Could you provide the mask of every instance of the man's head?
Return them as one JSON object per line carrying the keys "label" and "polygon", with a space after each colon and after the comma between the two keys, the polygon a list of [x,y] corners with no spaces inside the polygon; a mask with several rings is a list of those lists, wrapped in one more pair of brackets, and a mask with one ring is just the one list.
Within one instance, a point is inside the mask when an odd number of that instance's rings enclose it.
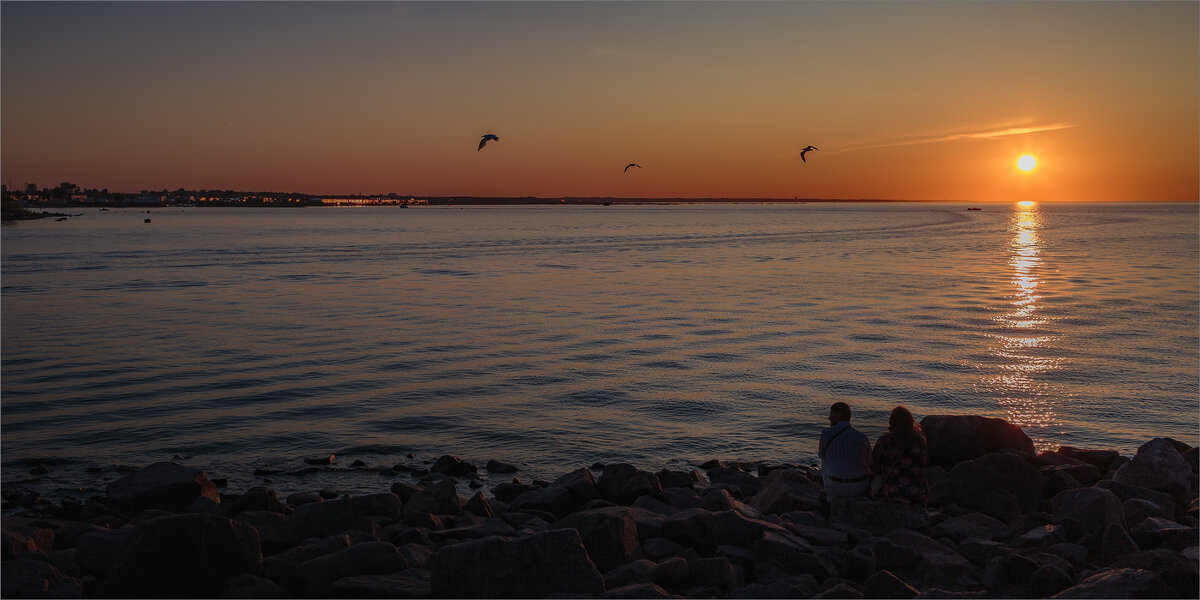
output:
{"label": "man's head", "polygon": [[849,421],[851,418],[851,410],[848,404],[844,402],[837,402],[830,406],[829,417],[830,425],[834,425],[842,421]]}

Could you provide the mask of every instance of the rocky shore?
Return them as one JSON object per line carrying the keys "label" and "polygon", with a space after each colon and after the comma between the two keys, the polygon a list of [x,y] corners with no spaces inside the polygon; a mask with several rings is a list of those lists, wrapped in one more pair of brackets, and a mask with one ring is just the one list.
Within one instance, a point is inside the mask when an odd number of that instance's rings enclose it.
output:
{"label": "rocky shore", "polygon": [[[1149,440],[1131,457],[1110,450],[1063,448],[1037,453],[1025,433],[1001,419],[935,414],[922,420],[929,443],[929,507],[889,504],[861,498],[824,502],[819,470],[805,466],[707,462],[691,470],[647,472],[627,464],[596,465],[571,471],[551,482],[513,480],[463,498],[454,478],[469,478],[481,468],[444,455],[426,474],[405,477],[380,493],[347,497],[329,493],[294,493],[281,500],[271,488],[254,487],[241,494],[222,494],[202,470],[167,462],[153,464],[109,484],[105,496],[88,502],[32,503],[24,515],[3,518],[3,597],[219,597],[234,598],[351,597],[850,598],[1038,597],[1075,598],[1198,597],[1197,448],[1165,437]],[[491,460],[483,467],[495,475],[516,470],[510,465]]]}

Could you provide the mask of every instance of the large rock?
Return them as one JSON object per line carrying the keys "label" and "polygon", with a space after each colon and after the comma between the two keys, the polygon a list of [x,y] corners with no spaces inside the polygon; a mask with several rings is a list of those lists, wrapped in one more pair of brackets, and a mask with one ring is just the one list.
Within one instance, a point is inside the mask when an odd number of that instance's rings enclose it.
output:
{"label": "large rock", "polygon": [[1123,568],[1103,571],[1093,574],[1077,584],[1053,596],[1053,598],[1162,598],[1179,597],[1177,592],[1163,581],[1155,572],[1144,570]]}
{"label": "large rock", "polygon": [[763,584],[797,575],[810,575],[820,582],[837,575],[837,568],[813,552],[813,547],[807,541],[788,534],[782,534],[774,532],[766,532],[754,545],[757,580]]}
{"label": "large rock", "polygon": [[917,530],[926,529],[929,525],[930,516],[926,507],[878,501],[863,497],[839,497],[832,500],[829,519],[831,527],[859,529],[865,530],[875,535],[882,535],[895,528],[901,528]]}
{"label": "large rock", "polygon": [[1096,483],[1094,487],[1108,490],[1114,493],[1123,502],[1133,499],[1145,500],[1152,503],[1169,515],[1174,515],[1177,508],[1176,502],[1168,493],[1147,488],[1128,484],[1109,479],[1105,479]]}
{"label": "large rock", "polygon": [[708,476],[712,484],[726,486],[740,499],[749,497],[759,493],[765,480],[752,474],[733,467],[718,466],[708,470]]}
{"label": "large rock", "polygon": [[1080,449],[1068,446],[1060,446],[1058,453],[1084,462],[1095,466],[1101,474],[1107,473],[1114,462],[1119,457],[1119,453],[1113,450],[1092,450]]}
{"label": "large rock", "polygon": [[104,586],[104,595],[132,597],[214,597],[221,593],[230,578],[243,573],[257,574],[261,570],[262,556],[257,532],[247,525],[222,517],[205,514],[181,514],[161,517],[147,521],[135,529],[126,559]]}
{"label": "large rock", "polygon": [[297,507],[288,520],[293,540],[299,541],[312,537],[321,537],[341,533],[348,530],[356,530],[376,534],[380,528],[403,519],[400,500],[394,493],[381,493],[307,504]]}
{"label": "large rock", "polygon": [[1037,510],[1042,494],[1042,477],[1038,469],[1015,454],[1006,451],[992,453],[959,463],[930,488],[929,503],[937,505],[954,504],[975,509],[1007,522],[1020,514]]}
{"label": "large rock", "polygon": [[959,553],[926,536],[911,530],[897,529],[888,533],[885,538],[896,546],[912,550],[918,557],[915,572],[918,579],[929,585],[970,585],[975,583],[978,575],[973,565]]}
{"label": "large rock", "polygon": [[632,584],[649,583],[653,582],[654,572],[657,566],[654,562],[644,559],[638,559],[607,571],[604,576],[605,588],[609,590]]}
{"label": "large rock", "polygon": [[1030,454],[1035,453],[1032,441],[1019,427],[999,418],[991,418],[973,415],[930,415],[921,420],[921,425],[927,440],[927,461],[929,465],[938,465],[949,469],[960,462],[1009,448]]}
{"label": "large rock", "polygon": [[38,560],[5,560],[2,564],[2,573],[0,573],[0,596],[7,598],[84,598],[81,584],[77,579],[65,575],[49,563]]}
{"label": "large rock", "polygon": [[1181,505],[1186,499],[1192,469],[1188,463],[1169,441],[1163,438],[1156,438],[1140,446],[1138,451],[1131,461],[1118,469],[1113,477],[1116,481],[1127,484],[1167,492]]}
{"label": "large rock", "polygon": [[103,529],[80,535],[76,541],[76,561],[85,571],[102,579],[109,578],[125,560],[131,547],[134,531],[133,526],[114,530]]}
{"label": "large rock", "polygon": [[231,518],[245,511],[268,511],[287,515],[292,513],[292,509],[281,502],[274,491],[262,486],[250,487],[239,499],[234,502],[226,515]]}
{"label": "large rock", "polygon": [[759,492],[748,499],[747,503],[764,514],[780,514],[796,511],[821,510],[823,490],[799,470],[789,469],[780,469],[769,472]]}
{"label": "large rock", "polygon": [[677,543],[686,548],[694,548],[701,552],[710,554],[715,548],[711,541],[710,532],[713,526],[714,514],[710,511],[698,507],[681,511],[665,518],[661,527],[661,536]]}
{"label": "large rock", "polygon": [[511,501],[509,509],[513,511],[536,510],[552,513],[559,518],[567,516],[598,496],[598,488],[594,477],[589,470],[582,468],[560,477],[547,487],[525,492],[517,496]]}
{"label": "large rock", "polygon": [[321,597],[326,595],[331,584],[341,578],[362,575],[373,575],[393,573],[404,570],[408,565],[393,544],[380,541],[369,541],[356,544],[334,553],[311,559],[301,564],[297,572],[299,586],[309,597]]}
{"label": "large rock", "polygon": [[573,514],[553,524],[554,529],[570,528],[578,531],[589,556],[600,571],[606,573],[616,567],[641,557],[641,547],[633,511],[626,507],[605,507]]}
{"label": "large rock", "polygon": [[509,540],[493,537],[443,547],[434,556],[430,564],[432,589],[435,597],[477,598],[482,597],[511,598],[534,598],[557,594],[598,595],[604,591],[603,577],[589,558],[578,531],[571,529],[559,529],[535,533],[525,537]]}
{"label": "large rock", "polygon": [[863,591],[864,597],[875,598],[913,598],[920,592],[888,570],[879,570],[867,578]]}
{"label": "large rock", "polygon": [[462,477],[471,475],[477,472],[477,467],[470,463],[463,462],[459,458],[448,455],[443,455],[430,467],[430,471],[436,473],[443,473],[452,477]]}
{"label": "large rock", "polygon": [[336,598],[429,598],[432,594],[429,570],[411,568],[397,573],[376,575],[364,575],[344,577],[335,581],[329,589],[329,596]]}
{"label": "large rock", "polygon": [[731,509],[715,513],[709,527],[709,540],[705,547],[714,548],[723,545],[731,545],[746,548],[753,548],[756,542],[769,532],[784,535],[792,535],[789,531],[782,526],[759,519],[749,517],[736,510]]}
{"label": "large rock", "polygon": [[972,512],[942,521],[933,527],[931,533],[934,538],[948,537],[958,543],[968,539],[991,540],[1003,540],[1009,537],[1009,526],[1005,523],[981,513]]}
{"label": "large rock", "polygon": [[1147,548],[1156,548],[1164,545],[1178,551],[1190,545],[1195,544],[1200,537],[1197,527],[1188,527],[1171,520],[1158,517],[1147,517],[1131,528],[1130,532],[1140,547]]}
{"label": "large rock", "polygon": [[1117,496],[1109,490],[1097,487],[1091,487],[1063,491],[1053,497],[1051,501],[1054,523],[1062,527],[1068,541],[1075,541],[1087,534],[1099,540],[1110,523],[1125,527],[1121,503]]}
{"label": "large rock", "polygon": [[200,497],[205,497],[219,503],[220,497],[217,488],[202,470],[185,467],[169,462],[159,462],[109,483],[106,489],[108,504],[130,516],[146,509],[160,509],[183,513]]}
{"label": "large rock", "polygon": [[457,493],[457,489],[452,481],[444,480],[426,486],[411,496],[403,508],[403,514],[408,515],[418,513],[426,513],[440,515],[456,515],[461,513],[462,503]]}
{"label": "large rock", "polygon": [[54,529],[5,524],[0,531],[0,539],[2,539],[2,560],[10,560],[28,553],[37,553],[47,557],[53,552],[55,544],[55,536]]}
{"label": "large rock", "polygon": [[657,476],[652,473],[641,471],[629,464],[621,463],[606,466],[597,484],[600,497],[620,505],[628,505],[641,496],[649,496],[655,498],[660,498],[662,494],[662,486]]}

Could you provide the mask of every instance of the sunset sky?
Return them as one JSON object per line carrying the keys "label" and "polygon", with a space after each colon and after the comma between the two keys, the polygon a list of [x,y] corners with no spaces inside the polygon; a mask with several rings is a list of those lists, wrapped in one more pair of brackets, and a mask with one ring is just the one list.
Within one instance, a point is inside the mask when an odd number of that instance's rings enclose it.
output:
{"label": "sunset sky", "polygon": [[[1196,201],[1200,184],[1200,4],[1193,2],[745,2],[113,3],[3,2],[0,61],[2,182],[51,186],[63,181],[112,190],[210,188],[326,194],[395,192],[416,195],[844,198],[994,201]],[[1015,166],[1022,153],[1037,156],[1038,167],[1026,174]],[[484,132],[501,137],[479,152],[475,147]],[[810,143],[820,148],[801,161],[800,150]],[[621,173],[629,161],[645,167]]]}

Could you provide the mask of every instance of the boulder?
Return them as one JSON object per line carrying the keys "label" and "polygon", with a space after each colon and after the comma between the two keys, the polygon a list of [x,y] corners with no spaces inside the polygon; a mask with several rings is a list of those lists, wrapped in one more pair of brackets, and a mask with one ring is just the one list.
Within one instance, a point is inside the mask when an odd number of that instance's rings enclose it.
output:
{"label": "boulder", "polygon": [[678,512],[678,509],[650,496],[643,495],[637,498],[634,502],[629,505],[633,508],[638,508],[664,516]]}
{"label": "boulder", "polygon": [[626,507],[607,507],[573,514],[551,525],[555,529],[569,528],[578,531],[589,556],[597,568],[602,572],[608,572],[616,567],[642,557],[636,524],[632,510]]}
{"label": "boulder", "polygon": [[511,540],[493,537],[443,547],[434,556],[430,564],[432,592],[435,597],[473,598],[478,597],[513,598],[544,597],[553,594],[571,594],[598,595],[604,591],[604,579],[589,558],[578,531],[571,529],[547,530]]}
{"label": "boulder", "polygon": [[294,541],[286,516],[277,512],[262,510],[252,510],[239,513],[233,520],[249,525],[257,531],[261,547],[264,555],[269,555],[284,551],[294,545]]}
{"label": "boulder", "polygon": [[442,473],[454,477],[462,477],[471,475],[477,472],[477,468],[475,465],[461,461],[458,457],[443,455],[436,460],[429,470],[433,473]]}
{"label": "boulder", "polygon": [[1086,578],[1079,583],[1056,594],[1052,598],[1158,598],[1179,597],[1177,592],[1168,585],[1154,572],[1144,570],[1123,568],[1101,571]]}
{"label": "boulder", "polygon": [[820,527],[791,523],[787,523],[786,528],[817,547],[829,547],[845,549],[850,548],[850,539],[846,531],[825,527]]}
{"label": "boulder", "polygon": [[1058,453],[1095,466],[1101,474],[1107,473],[1113,464],[1119,456],[1118,452],[1111,450],[1088,450],[1075,448],[1068,446],[1062,446],[1058,449]]}
{"label": "boulder", "polygon": [[381,527],[403,520],[400,498],[389,492],[367,495],[307,504],[297,507],[288,520],[293,540],[299,541],[312,537],[321,537],[341,533],[348,530],[356,530],[376,534]]}
{"label": "boulder", "polygon": [[758,493],[763,483],[763,479],[737,468],[717,466],[707,471],[711,484],[727,486],[738,498],[747,498]]}
{"label": "boulder", "polygon": [[1099,544],[1100,554],[1100,563],[1106,565],[1112,563],[1121,557],[1138,551],[1140,549],[1121,523],[1109,523],[1101,535]]}
{"label": "boulder", "polygon": [[926,536],[914,531],[905,529],[895,529],[884,537],[897,547],[902,547],[913,551],[918,558],[915,570],[916,576],[927,584],[954,585],[970,585],[976,582],[978,575],[975,568],[967,559],[957,552]]}
{"label": "boulder", "polygon": [[659,598],[665,599],[678,597],[667,592],[657,585],[652,583],[636,583],[610,589],[599,596],[599,598],[612,599],[626,599]]}
{"label": "boulder", "polygon": [[200,497],[206,497],[219,504],[220,498],[217,488],[201,470],[181,466],[171,462],[159,462],[108,483],[106,490],[106,499],[110,505],[128,515],[133,515],[145,509],[160,509],[183,513]]}
{"label": "boulder", "polygon": [[1123,502],[1133,499],[1145,500],[1158,506],[1165,514],[1174,515],[1177,507],[1175,500],[1168,493],[1125,483],[1109,479],[1105,479],[1096,483],[1094,487],[1108,490],[1114,493]]}
{"label": "boulder", "polygon": [[463,510],[482,517],[489,518],[494,517],[495,513],[489,501],[483,496],[481,492],[477,492],[462,506]]}
{"label": "boulder", "polygon": [[917,589],[908,584],[888,570],[879,570],[866,579],[863,591],[863,596],[871,598],[913,598],[919,593]]}
{"label": "boulder", "polygon": [[1042,494],[1042,477],[1038,470],[1019,456],[1009,452],[995,452],[977,458],[960,462],[930,488],[929,501],[933,505],[956,504],[960,506],[974,508],[1001,520],[1008,521],[1020,514],[1037,510]]}
{"label": "boulder", "polygon": [[443,480],[425,486],[411,497],[408,502],[403,505],[403,515],[426,513],[440,515],[456,515],[461,513],[462,503],[457,493],[457,489],[452,481]]}
{"label": "boulder", "polygon": [[694,587],[716,587],[726,592],[741,586],[743,578],[740,569],[737,569],[726,557],[713,557],[688,561],[689,576],[688,585]]}
{"label": "boulder", "polygon": [[1200,537],[1197,527],[1188,527],[1171,520],[1158,517],[1147,517],[1131,528],[1130,533],[1139,546],[1146,549],[1165,546],[1177,551],[1195,543]]}
{"label": "boulder", "polygon": [[867,530],[875,535],[882,535],[895,528],[919,530],[928,528],[930,516],[926,507],[878,501],[865,497],[840,497],[832,499],[829,520],[831,528],[851,528]]}
{"label": "boulder", "polygon": [[509,510],[522,511],[529,509],[553,513],[557,518],[562,518],[577,510],[589,501],[598,497],[598,490],[595,479],[588,469],[582,468],[560,477],[548,486],[522,493],[514,498],[509,504]]}
{"label": "boulder", "polygon": [[1033,572],[1029,579],[1029,589],[1037,597],[1049,597],[1073,585],[1075,580],[1071,575],[1056,566],[1047,564],[1039,567]]}
{"label": "boulder", "polygon": [[694,548],[703,553],[710,553],[716,548],[711,542],[710,532],[714,519],[714,513],[702,508],[693,508],[678,512],[665,518],[662,524],[661,531],[662,536],[687,548]]}
{"label": "boulder", "polygon": [[1187,558],[1183,555],[1164,548],[1131,553],[1119,558],[1112,564],[1111,568],[1127,568],[1147,570],[1158,574],[1165,583],[1176,590],[1181,598],[1200,598],[1200,572],[1195,561]]}
{"label": "boulder", "polygon": [[1120,502],[1117,495],[1108,490],[1097,487],[1091,487],[1063,491],[1053,497],[1051,501],[1054,523],[1062,527],[1067,541],[1073,542],[1086,535],[1091,535],[1097,538],[1101,537],[1107,527],[1111,524],[1119,525],[1123,530],[1125,525]]}
{"label": "boulder", "polygon": [[708,540],[704,548],[715,548],[722,545],[732,545],[747,548],[753,548],[755,543],[769,532],[784,535],[792,535],[784,527],[759,519],[750,518],[733,509],[714,513],[708,525]]}
{"label": "boulder", "polygon": [[7,598],[84,598],[83,589],[78,579],[65,575],[49,563],[38,560],[19,559],[3,561],[0,576],[0,596]]}
{"label": "boulder", "polygon": [[1173,515],[1161,506],[1151,501],[1139,498],[1131,498],[1122,502],[1122,510],[1126,525],[1132,528],[1146,518],[1151,517],[1171,518]]}
{"label": "boulder", "polygon": [[652,473],[641,471],[629,464],[620,463],[605,466],[602,474],[597,483],[600,497],[620,505],[628,505],[641,496],[649,496],[653,498],[661,497],[662,487],[656,475]]}
{"label": "boulder", "polygon": [[491,473],[508,474],[513,473],[518,471],[518,468],[514,465],[495,460],[489,460],[484,467]]}
{"label": "boulder", "polygon": [[690,575],[690,566],[687,560],[682,557],[676,556],[661,561],[655,567],[652,577],[652,581],[666,589],[672,589],[686,585]]}
{"label": "boulder", "polygon": [[815,554],[811,545],[807,541],[791,535],[767,531],[754,545],[756,568],[756,576],[759,582],[766,583],[791,576],[808,574],[820,582],[837,575],[837,569],[827,561]]}
{"label": "boulder", "polygon": [[657,565],[652,561],[644,559],[638,559],[611,569],[604,576],[605,589],[613,589],[632,584],[653,583],[653,575]]}
{"label": "boulder", "polygon": [[662,469],[656,473],[662,488],[672,488],[676,487],[687,488],[691,488],[697,483],[707,482],[709,480],[699,471],[694,469],[689,471],[677,471]]}
{"label": "boulder", "polygon": [[376,575],[392,573],[404,570],[408,565],[395,546],[388,542],[378,541],[369,541],[356,544],[333,553],[311,559],[302,563],[297,571],[297,586],[311,597],[322,597],[327,595],[330,587],[334,582],[344,577],[363,575]]}
{"label": "boulder", "polygon": [[1162,491],[1170,494],[1177,504],[1183,504],[1190,486],[1191,467],[1171,442],[1163,438],[1156,438],[1140,446],[1138,451],[1131,461],[1118,469],[1112,478],[1116,481],[1140,487]]}
{"label": "boulder", "polygon": [[845,581],[838,581],[831,584],[827,583],[824,589],[812,597],[822,599],[828,598],[833,599],[857,599],[865,597],[857,588]]}
{"label": "boulder", "polygon": [[931,535],[936,538],[948,537],[958,543],[971,538],[985,540],[1003,540],[1009,537],[1009,528],[1007,524],[982,513],[972,512],[940,522],[932,528]]}
{"label": "boulder", "polygon": [[748,499],[747,503],[764,514],[782,514],[787,512],[820,510],[823,506],[822,499],[824,493],[821,487],[814,483],[799,470],[788,469],[772,470],[766,477],[759,492]]}
{"label": "boulder", "polygon": [[292,509],[281,502],[274,491],[262,486],[250,487],[238,500],[233,503],[226,516],[232,518],[245,511],[269,511],[287,515],[292,513]]}
{"label": "boulder", "polygon": [[1000,542],[981,539],[967,539],[957,544],[957,551],[975,565],[982,566],[996,556],[1007,558],[1013,552],[1013,548]]}
{"label": "boulder", "polygon": [[973,459],[1005,449],[1013,449],[1031,455],[1035,452],[1032,440],[1017,426],[999,418],[991,418],[973,415],[930,415],[920,421],[927,440],[927,461],[929,465],[938,465],[949,469],[960,462]]}
{"label": "boulder", "polygon": [[125,560],[103,587],[103,595],[133,597],[176,597],[183,596],[214,597],[222,592],[231,577],[244,573],[259,574],[262,562],[261,550],[257,532],[249,526],[226,518],[203,514],[183,514],[160,517],[146,522],[136,528],[131,538],[128,553]]}
{"label": "boulder", "polygon": [[220,597],[222,598],[239,599],[243,598],[247,599],[264,598],[275,599],[288,598],[289,596],[286,590],[270,579],[250,574],[241,574],[230,579]]}
{"label": "boulder", "polygon": [[733,591],[727,596],[728,598],[747,599],[804,598],[812,598],[819,592],[819,585],[811,575],[802,575],[775,580],[769,583],[757,583],[748,585]]}
{"label": "boulder", "polygon": [[103,529],[81,535],[76,539],[76,561],[85,571],[102,579],[110,577],[124,561],[130,550],[134,531],[132,526],[115,530]]}
{"label": "boulder", "polygon": [[643,555],[649,559],[657,561],[674,555],[683,549],[683,546],[667,538],[661,537],[643,539],[642,543]]}
{"label": "boulder", "polygon": [[4,524],[0,531],[0,539],[2,539],[2,560],[10,560],[29,553],[37,553],[47,557],[54,551],[55,543],[55,533],[53,529]]}
{"label": "boulder", "polygon": [[298,492],[289,495],[286,499],[286,503],[293,507],[315,502],[323,502],[324,498],[319,493],[313,492]]}

